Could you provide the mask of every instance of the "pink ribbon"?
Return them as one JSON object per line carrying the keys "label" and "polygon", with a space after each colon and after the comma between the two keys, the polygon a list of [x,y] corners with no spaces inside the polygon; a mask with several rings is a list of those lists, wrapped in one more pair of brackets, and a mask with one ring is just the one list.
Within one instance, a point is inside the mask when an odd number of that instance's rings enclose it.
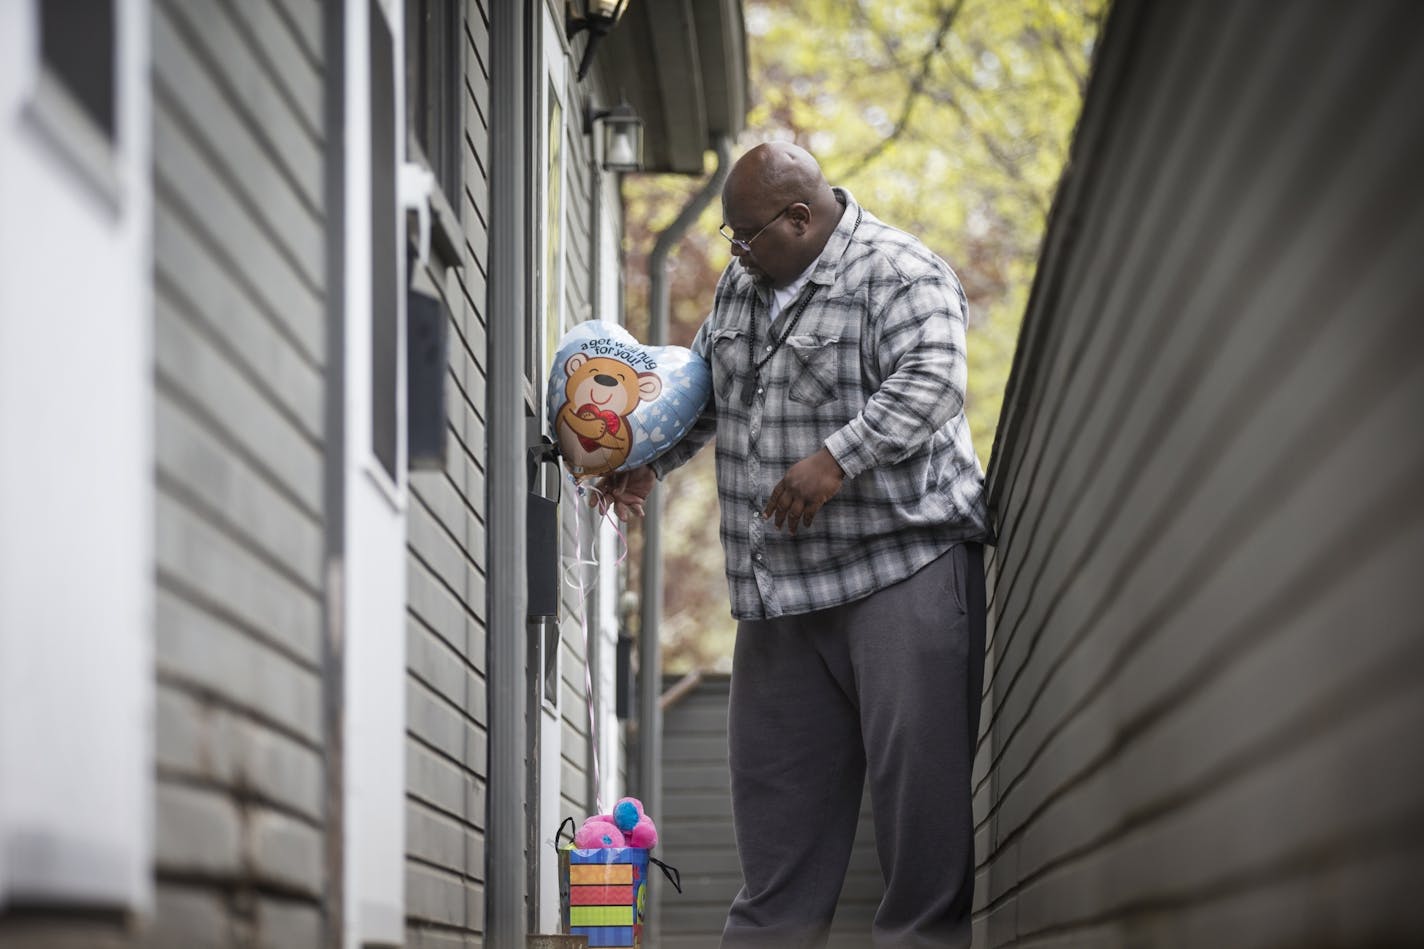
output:
{"label": "pink ribbon", "polygon": [[[600,565],[597,554],[597,536],[596,531],[590,545],[590,559],[585,559],[583,553],[582,511],[575,510],[575,536],[576,548],[574,557],[565,557],[565,582],[578,593],[576,613],[582,637],[585,661],[584,678],[586,708],[588,717],[591,760],[595,793],[595,814],[603,814],[597,724],[591,668],[589,663],[591,637],[586,605],[592,591],[586,588],[582,568],[590,566],[597,570]],[[621,543],[621,552],[614,566],[620,566],[626,559],[628,551],[627,540],[616,518],[611,516],[611,507],[601,512],[600,519],[609,519]],[[569,479],[580,499],[588,492],[601,496],[602,492],[592,485],[582,485],[570,475]],[[573,579],[568,575],[571,568],[573,572]]]}

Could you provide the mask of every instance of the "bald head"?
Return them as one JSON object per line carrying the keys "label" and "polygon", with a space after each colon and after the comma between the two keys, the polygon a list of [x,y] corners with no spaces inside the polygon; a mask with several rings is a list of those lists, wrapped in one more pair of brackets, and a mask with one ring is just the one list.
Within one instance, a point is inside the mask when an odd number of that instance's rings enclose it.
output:
{"label": "bald head", "polygon": [[793,143],[771,142],[755,146],[739,159],[730,172],[724,188],[724,200],[734,193],[752,192],[752,196],[761,197],[782,205],[798,201],[810,203],[824,192],[829,196],[830,188],[818,164],[812,155]]}
{"label": "bald head", "polygon": [[723,187],[723,221],[745,240],[770,223],[767,233],[755,240],[751,252],[738,255],[747,272],[778,287],[787,284],[809,266],[820,254],[839,221],[841,206],[814,157],[801,147],[785,142],[768,142],[753,147],[734,164]]}

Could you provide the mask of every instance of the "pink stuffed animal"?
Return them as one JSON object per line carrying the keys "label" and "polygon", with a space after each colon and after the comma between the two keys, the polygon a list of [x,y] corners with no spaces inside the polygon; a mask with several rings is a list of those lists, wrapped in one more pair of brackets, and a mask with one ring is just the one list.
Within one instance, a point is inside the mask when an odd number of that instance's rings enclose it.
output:
{"label": "pink stuffed animal", "polygon": [[574,835],[574,843],[576,848],[583,849],[617,848],[626,846],[625,837],[620,829],[605,815],[597,815],[586,820]]}
{"label": "pink stuffed animal", "polygon": [[651,849],[657,845],[658,837],[655,824],[643,811],[643,806],[637,798],[621,798],[609,814],[589,816],[574,835],[574,845],[580,849],[597,849],[629,846],[647,849]]}
{"label": "pink stuffed animal", "polygon": [[647,849],[652,849],[657,845],[658,839],[657,831],[654,822],[646,816],[642,816],[627,837],[628,846]]}
{"label": "pink stuffed animal", "polygon": [[616,825],[625,835],[629,846],[650,849],[656,846],[658,838],[654,822],[645,813],[641,801],[635,798],[626,797],[619,800],[614,806],[612,816]]}

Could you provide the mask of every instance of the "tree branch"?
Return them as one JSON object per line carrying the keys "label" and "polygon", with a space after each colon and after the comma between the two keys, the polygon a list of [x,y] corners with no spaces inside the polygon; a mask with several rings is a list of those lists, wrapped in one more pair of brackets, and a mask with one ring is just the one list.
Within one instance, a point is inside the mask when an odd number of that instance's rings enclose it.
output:
{"label": "tree branch", "polygon": [[1057,51],[1063,65],[1075,83],[1081,99],[1085,91],[1086,79],[1083,71],[1079,69],[1078,64],[1065,46],[1062,35],[1058,29],[1054,28],[1049,31],[1052,47]]}
{"label": "tree branch", "polygon": [[[1028,185],[1014,158],[1005,151],[994,138],[975,123],[965,108],[956,97],[946,92],[930,92],[931,100],[948,106],[958,114],[968,130],[979,139],[989,157],[1014,183],[1023,187],[1025,193],[1039,211],[1046,214],[1048,209],[1044,198]],[[971,81],[966,77],[960,76],[960,84],[966,87],[973,88]]]}
{"label": "tree branch", "polygon": [[[921,58],[918,68],[909,88],[894,126],[891,131],[856,162],[836,177],[842,179],[861,171],[879,157],[905,132],[917,101],[923,96],[936,57],[940,52],[953,24],[963,7],[965,0],[957,0],[952,5],[941,9],[940,16],[932,42]],[[893,42],[881,33],[876,35],[893,60],[897,51]]]}

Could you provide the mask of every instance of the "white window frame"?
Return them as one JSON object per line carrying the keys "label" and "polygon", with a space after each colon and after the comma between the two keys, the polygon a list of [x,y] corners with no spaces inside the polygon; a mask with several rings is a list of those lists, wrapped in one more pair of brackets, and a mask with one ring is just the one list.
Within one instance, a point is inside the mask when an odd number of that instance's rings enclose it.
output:
{"label": "white window frame", "polygon": [[111,140],[41,61],[38,0],[0,4],[0,248],[0,459],[0,695],[0,908],[34,906],[139,914],[151,911],[153,899],[153,755],[154,477],[150,125],[148,0],[114,0],[114,132]]}
{"label": "white window frame", "polygon": [[403,18],[401,0],[344,0],[345,73],[345,268],[345,557],[341,596],[344,631],[343,764],[344,947],[403,944],[405,857],[406,512],[408,504],[405,325],[406,239],[398,182],[394,183],[397,208],[390,225],[396,232],[396,458],[394,478],[384,468],[376,454],[372,436],[372,351],[374,246],[371,214],[373,159],[371,148],[372,74],[370,43],[373,11],[385,18],[392,44],[394,170],[398,177],[406,153]]}

